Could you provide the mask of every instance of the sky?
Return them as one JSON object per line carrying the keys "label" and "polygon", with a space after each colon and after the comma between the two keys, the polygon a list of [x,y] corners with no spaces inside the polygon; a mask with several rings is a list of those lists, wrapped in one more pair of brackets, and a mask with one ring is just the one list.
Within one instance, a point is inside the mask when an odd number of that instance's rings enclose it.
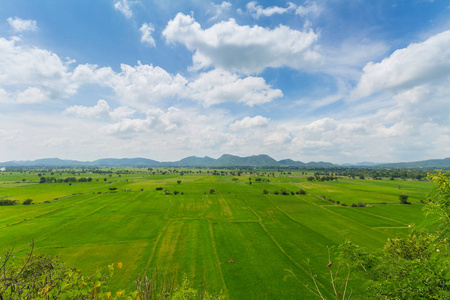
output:
{"label": "sky", "polygon": [[276,1],[64,0],[0,0],[0,161],[54,158],[90,161],[102,158],[127,158],[142,157],[162,161],[174,161],[190,156],[219,158],[223,153],[244,156],[266,154],[278,160],[288,158],[305,162],[322,161],[337,163],[415,161],[450,157],[450,0],[338,0]]}

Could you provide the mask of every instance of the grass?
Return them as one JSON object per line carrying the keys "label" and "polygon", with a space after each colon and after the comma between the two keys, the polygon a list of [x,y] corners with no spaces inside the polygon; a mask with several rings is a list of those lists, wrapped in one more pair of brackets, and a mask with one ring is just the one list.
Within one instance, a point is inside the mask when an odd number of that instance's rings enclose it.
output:
{"label": "grass", "polygon": [[[72,176],[94,178],[90,183],[51,183],[39,184],[36,172],[7,172],[0,175],[0,199],[33,199],[33,205],[0,206],[0,254],[14,245],[19,255],[25,253],[30,240],[35,239],[37,252],[54,255],[88,273],[113,262],[124,262],[124,268],[117,271],[111,282],[113,289],[123,288],[130,289],[134,280],[145,272],[157,271],[180,280],[185,274],[197,285],[206,284],[206,289],[212,292],[222,292],[233,299],[314,299],[299,282],[292,279],[283,280],[287,273],[284,269],[290,269],[304,282],[312,285],[305,262],[309,258],[311,267],[326,295],[330,291],[325,278],[328,260],[327,247],[338,245],[346,236],[362,246],[374,249],[382,247],[388,238],[408,234],[410,224],[423,222],[422,203],[433,184],[423,181],[404,181],[341,179],[336,182],[307,182],[306,175],[295,174],[274,177],[245,173],[240,176],[213,176],[205,173],[163,174],[157,172],[153,175],[138,169],[126,174],[111,174],[54,172],[60,179]],[[324,200],[321,195],[349,205],[360,201],[371,204],[365,207],[344,207]],[[274,191],[296,192],[303,188],[308,195],[273,195]],[[413,205],[399,205],[398,194],[407,194]],[[216,191],[212,194],[208,193],[212,187]],[[271,192],[264,196],[264,188]],[[256,183],[257,176],[264,180]],[[118,187],[113,193],[110,187]],[[155,187],[164,187],[158,192]]]}

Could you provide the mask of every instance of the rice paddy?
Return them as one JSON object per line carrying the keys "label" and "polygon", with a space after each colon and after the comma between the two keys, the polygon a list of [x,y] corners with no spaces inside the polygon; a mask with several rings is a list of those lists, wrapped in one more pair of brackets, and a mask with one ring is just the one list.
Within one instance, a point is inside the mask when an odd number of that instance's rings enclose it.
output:
{"label": "rice paddy", "polygon": [[[29,250],[27,244],[34,239],[36,252],[55,255],[68,264],[88,273],[114,262],[122,262],[124,266],[111,279],[111,289],[131,289],[137,276],[156,271],[180,280],[185,274],[196,286],[203,284],[209,292],[220,292],[232,299],[306,299],[314,297],[295,279],[284,280],[289,268],[306,284],[313,285],[305,261],[310,260],[310,268],[327,294],[326,280],[322,276],[327,274],[328,248],[338,245],[347,237],[359,245],[373,249],[381,248],[387,239],[408,234],[411,225],[423,223],[422,206],[433,183],[425,181],[339,179],[331,182],[308,181],[302,172],[285,175],[275,172],[275,176],[245,172],[239,176],[226,174],[213,176],[211,172],[193,170],[182,175],[178,172],[137,170],[120,174],[113,170],[108,173],[75,173],[53,172],[56,179],[72,176],[93,178],[90,182],[39,183],[37,172],[3,172],[0,176],[0,199],[26,200],[33,199],[33,205],[0,206],[0,254],[14,246],[19,256]],[[407,194],[412,205],[399,205],[399,194]],[[359,202],[367,203],[366,207],[350,207]],[[307,191],[305,195],[296,193],[301,189]]]}

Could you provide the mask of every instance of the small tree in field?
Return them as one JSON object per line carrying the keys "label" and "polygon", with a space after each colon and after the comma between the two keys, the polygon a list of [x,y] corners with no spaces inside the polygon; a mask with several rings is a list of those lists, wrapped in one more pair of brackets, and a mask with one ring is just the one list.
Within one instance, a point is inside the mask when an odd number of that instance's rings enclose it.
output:
{"label": "small tree in field", "polygon": [[401,204],[412,204],[406,200],[408,200],[408,195],[401,194],[400,196],[399,194],[399,199]]}
{"label": "small tree in field", "polygon": [[215,192],[216,191],[212,188],[210,188],[209,192],[210,194],[214,194]]}

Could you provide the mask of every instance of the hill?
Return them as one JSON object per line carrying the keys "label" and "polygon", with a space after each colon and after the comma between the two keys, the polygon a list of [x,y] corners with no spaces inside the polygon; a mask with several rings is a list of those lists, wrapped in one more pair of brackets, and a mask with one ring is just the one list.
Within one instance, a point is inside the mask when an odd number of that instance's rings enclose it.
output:
{"label": "hill", "polygon": [[[310,162],[306,163],[289,159],[285,159],[278,161],[267,155],[262,154],[243,157],[228,154],[224,154],[220,158],[216,159],[207,156],[203,157],[190,156],[174,162],[160,162],[155,160],[144,158],[111,158],[99,159],[91,162],[87,161],[65,160],[57,158],[51,158],[39,159],[32,161],[9,161],[0,163],[0,167],[112,167],[116,166],[123,167],[127,166],[130,167],[216,167],[220,168],[233,167],[253,167],[257,168],[278,167],[301,167],[324,168],[335,167],[340,166],[327,162]],[[361,167],[365,166],[379,168],[413,168],[436,169],[450,169],[450,157],[443,159],[435,159],[413,162],[377,164],[365,162],[354,165],[348,164],[342,165],[342,167]]]}
{"label": "hill", "polygon": [[450,169],[450,158],[446,158],[444,159],[433,159],[421,161],[413,162],[407,162],[393,163],[377,165],[377,167],[392,168],[416,168],[437,169]]}

